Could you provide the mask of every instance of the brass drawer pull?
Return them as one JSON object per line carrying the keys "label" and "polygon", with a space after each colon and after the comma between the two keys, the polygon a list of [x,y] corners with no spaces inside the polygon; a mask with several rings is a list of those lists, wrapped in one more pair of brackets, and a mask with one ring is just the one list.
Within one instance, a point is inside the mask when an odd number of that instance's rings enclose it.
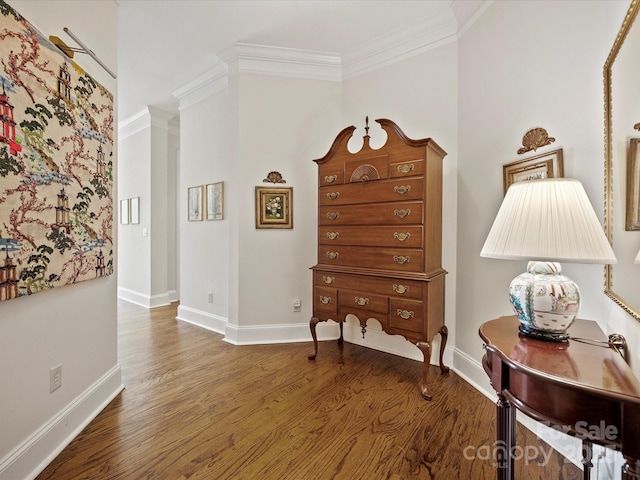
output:
{"label": "brass drawer pull", "polygon": [[393,285],[393,289],[396,293],[401,294],[403,294],[407,292],[409,290],[409,286],[407,286],[399,284],[395,284]]}
{"label": "brass drawer pull", "polygon": [[334,220],[338,218],[339,216],[339,212],[328,212],[326,215],[329,220]]}
{"label": "brass drawer pull", "polygon": [[400,309],[397,309],[397,315],[406,320],[411,318],[414,316],[414,312]]}
{"label": "brass drawer pull", "polygon": [[338,198],[340,194],[338,193],[340,192],[329,192],[328,194],[327,192],[327,196],[330,200],[334,200]]}
{"label": "brass drawer pull", "polygon": [[331,284],[335,281],[335,277],[328,276],[324,276],[324,274],[322,278],[325,284]]}
{"label": "brass drawer pull", "polygon": [[393,258],[393,260],[397,263],[401,265],[403,265],[409,262],[410,261],[410,257],[408,256],[401,256],[395,255]]}
{"label": "brass drawer pull", "polygon": [[394,232],[394,238],[399,240],[401,242],[410,238],[410,234],[409,232],[405,233],[400,232]]}
{"label": "brass drawer pull", "polygon": [[331,297],[321,296],[319,298],[320,302],[326,305],[327,304],[331,303],[332,300]]}
{"label": "brass drawer pull", "polygon": [[393,214],[402,219],[410,214],[410,209],[401,210],[395,209]]}
{"label": "brass drawer pull", "polygon": [[332,260],[338,258],[339,254],[339,252],[326,252],[326,256],[330,259]]}
{"label": "brass drawer pull", "polygon": [[398,168],[398,172],[405,174],[406,174],[414,170],[415,166],[414,164],[405,164],[403,165],[399,165]]}
{"label": "brass drawer pull", "polygon": [[333,183],[338,178],[337,175],[328,175],[324,177],[325,182],[328,183]]}
{"label": "brass drawer pull", "polygon": [[405,186],[395,186],[394,189],[395,192],[401,195],[403,195],[411,190],[411,186],[409,185]]}
{"label": "brass drawer pull", "polygon": [[335,240],[336,239],[339,237],[339,232],[327,232],[326,235],[327,238],[331,240]]}
{"label": "brass drawer pull", "polygon": [[355,303],[360,306],[363,306],[368,304],[369,303],[369,299],[364,297],[355,297]]}

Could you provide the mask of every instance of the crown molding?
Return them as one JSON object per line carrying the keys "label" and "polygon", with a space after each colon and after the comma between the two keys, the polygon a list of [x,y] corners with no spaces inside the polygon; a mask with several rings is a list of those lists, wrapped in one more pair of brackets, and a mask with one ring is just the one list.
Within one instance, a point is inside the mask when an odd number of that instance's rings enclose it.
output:
{"label": "crown molding", "polygon": [[457,22],[453,15],[444,14],[438,16],[421,19],[412,24],[380,36],[373,40],[353,49],[345,54],[343,58],[343,78],[347,79],[397,62],[406,59],[442,45],[456,40]]}
{"label": "crown molding", "polygon": [[148,108],[146,107],[141,111],[119,122],[118,123],[118,141],[124,140],[124,139],[141,131],[150,126],[150,114]]}
{"label": "crown molding", "polygon": [[148,106],[150,117],[150,125],[154,127],[161,128],[169,130],[170,126],[170,122],[172,118],[176,115],[156,107]]}
{"label": "crown molding", "polygon": [[487,10],[494,0],[453,0],[451,6],[458,23],[457,35],[459,37]]}
{"label": "crown molding", "polygon": [[227,88],[228,84],[228,66],[218,58],[214,67],[192,80],[172,91],[171,94],[179,100],[179,110],[182,110],[199,102],[206,98],[219,92]]}
{"label": "crown molding", "polygon": [[229,66],[229,77],[242,73],[322,80],[331,81],[342,81],[340,54],[336,53],[304,50],[271,46],[237,43],[232,47],[225,51],[221,56]]}
{"label": "crown molding", "polygon": [[142,111],[123,120],[118,123],[118,141],[122,140],[152,126],[169,130],[174,128],[171,120],[175,118],[175,114],[155,107],[147,106]]}

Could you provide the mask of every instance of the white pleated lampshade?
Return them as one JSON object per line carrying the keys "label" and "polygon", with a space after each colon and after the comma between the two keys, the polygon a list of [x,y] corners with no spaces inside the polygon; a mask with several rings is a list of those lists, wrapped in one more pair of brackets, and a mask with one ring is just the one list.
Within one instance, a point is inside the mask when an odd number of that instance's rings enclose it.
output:
{"label": "white pleated lampshade", "polygon": [[616,263],[616,257],[581,183],[577,179],[557,178],[516,182],[509,187],[480,255],[487,258],[542,260],[558,262],[599,263],[603,264]]}

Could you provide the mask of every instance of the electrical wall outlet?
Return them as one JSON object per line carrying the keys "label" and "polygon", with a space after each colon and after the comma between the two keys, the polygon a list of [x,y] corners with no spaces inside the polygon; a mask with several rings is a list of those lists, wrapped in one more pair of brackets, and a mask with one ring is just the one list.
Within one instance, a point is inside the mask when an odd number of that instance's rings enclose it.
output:
{"label": "electrical wall outlet", "polygon": [[50,369],[50,393],[52,393],[61,387],[62,383],[62,366],[61,364],[57,366]]}
{"label": "electrical wall outlet", "polygon": [[296,312],[300,312],[301,310],[301,301],[297,299],[293,301],[293,311]]}
{"label": "electrical wall outlet", "polygon": [[214,296],[213,292],[208,292],[208,303],[213,303],[214,301]]}

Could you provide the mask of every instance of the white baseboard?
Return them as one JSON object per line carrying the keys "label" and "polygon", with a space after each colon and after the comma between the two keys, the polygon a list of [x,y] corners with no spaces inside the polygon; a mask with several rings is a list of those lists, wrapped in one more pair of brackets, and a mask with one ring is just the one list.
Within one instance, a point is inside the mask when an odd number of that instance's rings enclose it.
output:
{"label": "white baseboard", "polygon": [[147,308],[154,308],[168,305],[173,301],[177,301],[177,291],[170,291],[160,294],[154,295],[150,295],[128,289],[122,287],[118,287],[118,298]]}
{"label": "white baseboard", "polygon": [[225,337],[225,341],[235,345],[272,344],[284,343],[311,342],[311,336],[308,322],[300,324],[284,324],[248,326],[249,327],[227,324],[224,331]]}
{"label": "white baseboard", "polygon": [[179,301],[179,296],[177,291],[175,290],[169,290],[167,293],[169,302],[172,303]]}
{"label": "white baseboard", "polygon": [[121,367],[116,365],[40,428],[27,438],[6,456],[0,460],[0,480],[14,480],[18,479],[31,480],[43,471],[46,467],[124,388],[121,382]]}
{"label": "white baseboard", "polygon": [[490,383],[489,378],[484,371],[481,362],[477,360],[456,348],[455,347],[453,355],[454,358],[452,368],[458,376],[462,378],[468,383],[489,398],[492,402],[496,402],[498,398]]}
{"label": "white baseboard", "polygon": [[176,320],[183,321],[217,333],[224,335],[227,324],[227,319],[219,316],[181,305],[178,305]]}

